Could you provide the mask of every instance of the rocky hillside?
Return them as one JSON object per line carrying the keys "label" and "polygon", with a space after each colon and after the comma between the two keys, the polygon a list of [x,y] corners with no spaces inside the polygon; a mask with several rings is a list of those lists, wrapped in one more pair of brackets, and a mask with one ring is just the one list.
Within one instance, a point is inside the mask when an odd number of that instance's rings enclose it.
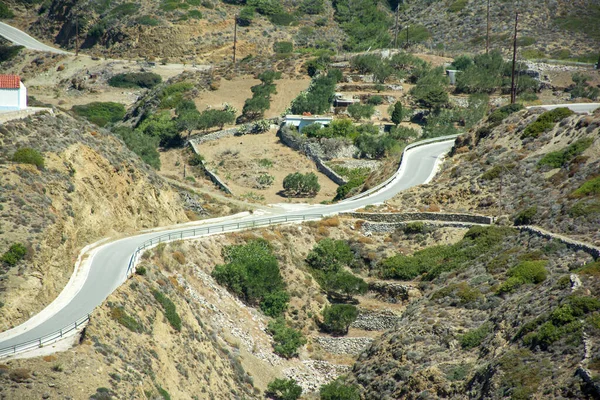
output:
{"label": "rocky hillside", "polygon": [[507,228],[492,227],[488,228],[472,228],[457,245],[431,247],[409,256],[400,255],[393,261],[383,265],[383,273],[408,278],[404,275],[418,264],[417,283],[424,296],[410,303],[395,329],[388,331],[360,356],[351,373],[352,381],[360,385],[365,399],[499,399],[503,398],[520,399],[540,398],[549,399],[593,399],[599,396],[598,376],[600,365],[598,357],[598,339],[600,335],[600,313],[598,265],[588,254],[571,252],[558,244]]}
{"label": "rocky hillside", "polygon": [[[490,1],[490,11],[491,31],[490,35],[491,47],[507,51],[511,48],[514,29],[515,11],[519,11],[519,41],[521,56],[528,58],[541,58],[545,57],[565,59],[572,57],[584,57],[589,62],[597,61],[598,55],[596,43],[600,37],[595,27],[600,16],[600,2],[596,0],[546,0],[520,2]],[[487,0],[417,0],[408,2],[400,16],[402,23],[426,28],[431,36],[432,46],[457,52],[485,49],[487,22]]]}
{"label": "rocky hillside", "polygon": [[[0,126],[0,167],[2,174],[0,181],[0,254],[7,252],[12,245],[20,243],[27,249],[23,260],[14,262],[3,260],[0,273],[0,330],[5,330],[23,321],[52,301],[68,281],[81,248],[104,237],[134,232],[140,229],[185,222],[201,217],[201,204],[187,193],[180,193],[164,183],[152,170],[135,155],[129,151],[121,140],[104,130],[61,113],[57,115],[43,112],[25,119],[9,122]],[[18,158],[14,154],[27,148],[34,149]]]}
{"label": "rocky hillside", "polygon": [[[207,61],[220,62],[230,60],[233,41],[233,20],[239,15],[237,56],[241,59],[249,55],[260,56],[273,53],[275,42],[289,41],[297,48],[332,48],[338,50],[360,50],[393,46],[395,30],[394,13],[398,1],[361,2],[351,5],[346,0],[334,2],[320,0],[296,2],[273,0],[232,1],[200,0],[145,2],[117,2],[78,0],[66,2],[57,0],[42,3],[5,0],[8,7],[16,15],[12,22],[35,35],[71,50],[75,49],[77,28],[81,47],[93,54],[124,58],[170,58],[190,63]],[[598,36],[595,23],[600,17],[599,0],[549,0],[521,2],[521,42],[523,57],[534,58],[547,57],[596,61]],[[401,3],[399,45],[404,45],[406,25],[411,46],[418,44],[430,50],[459,52],[471,52],[485,48],[486,0],[417,0]],[[515,10],[513,2],[491,2],[492,46],[502,49],[510,48]]]}
{"label": "rocky hillside", "polygon": [[473,131],[458,138],[454,150],[454,155],[447,160],[442,171],[430,185],[413,189],[388,202],[392,206],[404,209],[438,207],[444,210],[468,211],[496,216],[509,223],[534,224],[552,231],[599,244],[600,204],[598,199],[597,178],[600,165],[600,112],[596,111],[593,115],[572,115],[550,125],[547,130],[536,137],[526,136],[528,129],[544,112],[539,109],[520,111],[505,117],[499,124],[493,114]]}

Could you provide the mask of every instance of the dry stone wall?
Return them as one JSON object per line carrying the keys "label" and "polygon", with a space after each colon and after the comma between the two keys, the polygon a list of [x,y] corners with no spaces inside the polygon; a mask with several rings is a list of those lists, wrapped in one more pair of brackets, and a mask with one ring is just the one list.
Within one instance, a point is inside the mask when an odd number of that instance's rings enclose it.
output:
{"label": "dry stone wall", "polygon": [[341,214],[351,218],[362,219],[368,221],[389,223],[415,221],[435,221],[458,222],[464,222],[476,224],[484,224],[488,225],[494,223],[494,218],[486,216],[470,214],[450,213],[419,212],[411,213],[368,213],[353,212]]}

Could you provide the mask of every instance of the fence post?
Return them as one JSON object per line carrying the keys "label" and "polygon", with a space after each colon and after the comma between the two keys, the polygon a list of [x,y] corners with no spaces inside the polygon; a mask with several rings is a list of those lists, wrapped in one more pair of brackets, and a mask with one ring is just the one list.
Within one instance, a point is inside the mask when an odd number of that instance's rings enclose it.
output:
{"label": "fence post", "polygon": [[62,338],[63,335],[62,330],[61,328],[60,330],[60,337]]}

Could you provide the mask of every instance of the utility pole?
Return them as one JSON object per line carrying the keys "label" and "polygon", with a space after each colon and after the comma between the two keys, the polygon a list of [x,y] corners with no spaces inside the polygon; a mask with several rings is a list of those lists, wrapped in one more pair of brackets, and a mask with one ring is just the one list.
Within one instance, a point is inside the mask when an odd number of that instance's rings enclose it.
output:
{"label": "utility pole", "polygon": [[398,29],[399,11],[399,4],[401,3],[398,3],[396,11],[395,22],[395,28],[394,45],[394,49],[398,48],[397,47]]}
{"label": "utility pole", "polygon": [[237,35],[237,16],[238,15],[234,16],[234,34],[233,53],[233,63],[235,67],[236,59],[236,53]]}
{"label": "utility pole", "polygon": [[486,44],[486,54],[490,53],[489,52],[490,38],[490,0],[487,0],[487,25]]}
{"label": "utility pole", "polygon": [[77,15],[76,20],[76,41],[76,51],[75,55],[78,56],[79,50],[79,18]]}
{"label": "utility pole", "polygon": [[515,80],[516,58],[517,47],[518,17],[518,11],[515,14],[515,28],[513,44],[513,54],[512,67],[511,90],[511,104],[514,104],[516,101],[516,91]]}

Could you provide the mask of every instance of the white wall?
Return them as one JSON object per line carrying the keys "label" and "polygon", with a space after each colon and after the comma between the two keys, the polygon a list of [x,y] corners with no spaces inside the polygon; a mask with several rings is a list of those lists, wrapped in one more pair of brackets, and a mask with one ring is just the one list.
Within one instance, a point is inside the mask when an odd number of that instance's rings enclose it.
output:
{"label": "white wall", "polygon": [[0,89],[0,110],[18,110],[27,108],[27,90],[21,81],[20,85],[20,89]]}

